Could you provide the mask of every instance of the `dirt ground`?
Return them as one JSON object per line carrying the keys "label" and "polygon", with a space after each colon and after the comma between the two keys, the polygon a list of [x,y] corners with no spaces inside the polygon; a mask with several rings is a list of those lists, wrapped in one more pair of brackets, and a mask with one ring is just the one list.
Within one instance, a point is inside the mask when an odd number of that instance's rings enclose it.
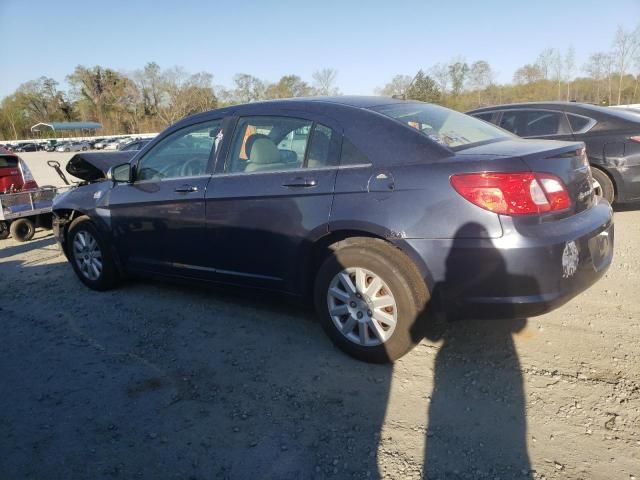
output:
{"label": "dirt ground", "polygon": [[[40,231],[32,242],[0,241],[0,317],[3,329],[0,342],[0,479],[165,478],[169,479],[252,478],[296,479],[319,478],[467,479],[484,478],[611,479],[634,480],[640,476],[640,209],[617,210],[615,263],[600,282],[555,312],[528,320],[456,322],[437,340],[425,341],[393,366],[369,365],[350,359],[331,346],[311,312],[277,297],[133,280],[106,294],[89,291],[76,278],[48,231]],[[40,183],[52,183],[44,163],[45,153],[24,155]]]}

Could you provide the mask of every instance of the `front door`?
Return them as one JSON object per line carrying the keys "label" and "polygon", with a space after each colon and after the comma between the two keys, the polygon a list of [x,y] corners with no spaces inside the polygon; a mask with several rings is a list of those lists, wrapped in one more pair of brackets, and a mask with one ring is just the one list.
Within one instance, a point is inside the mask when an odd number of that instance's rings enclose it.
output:
{"label": "front door", "polygon": [[213,176],[206,197],[207,242],[211,251],[211,262],[222,281],[291,290],[297,268],[311,239],[326,234],[332,203],[342,136],[333,129],[311,120],[279,116],[255,116],[239,118],[223,170]]}
{"label": "front door", "polygon": [[180,274],[185,265],[198,265],[204,250],[205,193],[210,179],[217,140],[221,131],[222,120],[218,119],[189,126],[171,133],[153,147],[135,162],[134,181],[128,184],[118,184],[111,190],[108,202],[114,237],[118,251],[128,269],[164,273]]}

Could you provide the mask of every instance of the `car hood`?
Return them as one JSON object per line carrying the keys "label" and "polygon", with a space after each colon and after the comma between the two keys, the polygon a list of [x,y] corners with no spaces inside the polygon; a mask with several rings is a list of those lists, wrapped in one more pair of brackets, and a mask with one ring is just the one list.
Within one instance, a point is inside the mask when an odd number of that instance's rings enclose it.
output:
{"label": "car hood", "polygon": [[89,182],[99,181],[106,178],[106,174],[109,169],[114,166],[129,162],[133,156],[138,152],[134,151],[114,151],[116,152],[84,153],[79,153],[73,156],[67,164],[66,171],[73,176]]}

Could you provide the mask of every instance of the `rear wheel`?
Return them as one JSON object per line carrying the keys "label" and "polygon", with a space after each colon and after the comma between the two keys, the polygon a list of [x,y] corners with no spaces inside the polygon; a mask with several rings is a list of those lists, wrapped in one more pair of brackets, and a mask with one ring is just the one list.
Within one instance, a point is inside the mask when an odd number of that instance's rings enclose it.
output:
{"label": "rear wheel", "polygon": [[117,270],[111,253],[103,237],[93,223],[87,217],[82,217],[75,220],[69,228],[67,248],[70,262],[80,280],[91,289],[102,291],[112,288],[117,283]]}
{"label": "rear wheel", "polygon": [[28,241],[32,239],[35,233],[35,225],[30,219],[26,218],[21,218],[12,222],[10,226],[10,231],[11,235],[16,241],[20,242],[24,242]]}
{"label": "rear wheel", "polygon": [[615,196],[615,191],[613,183],[608,175],[601,170],[592,167],[591,172],[592,170],[593,184],[594,192],[596,196],[605,198],[609,203],[613,203]]}
{"label": "rear wheel", "polygon": [[339,348],[351,356],[368,362],[383,363],[396,360],[413,348],[422,338],[417,323],[422,318],[429,296],[426,286],[412,262],[400,251],[380,240],[374,239],[354,239],[340,242],[332,254],[325,259],[318,272],[315,284],[315,305],[321,323],[326,333]]}

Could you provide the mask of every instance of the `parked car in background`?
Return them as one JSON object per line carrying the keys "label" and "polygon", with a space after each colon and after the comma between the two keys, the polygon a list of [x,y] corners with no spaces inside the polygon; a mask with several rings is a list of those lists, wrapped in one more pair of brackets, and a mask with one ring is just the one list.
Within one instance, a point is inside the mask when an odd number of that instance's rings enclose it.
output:
{"label": "parked car in background", "polygon": [[39,146],[35,143],[23,143],[18,146],[15,150],[17,152],[34,152],[39,150]]}
{"label": "parked car in background", "polygon": [[0,193],[19,192],[19,191],[38,188],[37,184],[27,165],[22,160],[18,155],[4,148],[0,147]]}
{"label": "parked car in background", "polygon": [[602,196],[610,202],[622,203],[640,201],[640,116],[624,110],[572,102],[555,102],[500,105],[473,110],[467,113],[475,117],[495,124],[524,138],[538,138],[564,140],[576,140],[585,142],[597,194]]}
{"label": "parked car in background", "polygon": [[95,149],[96,142],[97,143],[99,143],[105,140],[102,138],[98,138],[96,139],[88,140],[87,142],[89,145],[90,149]]}
{"label": "parked car in background", "polygon": [[118,149],[119,150],[123,151],[136,150],[140,150],[147,144],[152,140],[150,139],[139,139],[127,143],[121,144]]}
{"label": "parked car in background", "polygon": [[105,146],[112,142],[116,140],[116,138],[108,138],[106,139],[102,139],[98,141],[96,141],[94,145],[94,149],[99,150],[101,150],[105,148]]}
{"label": "parked car in background", "polygon": [[481,120],[435,105],[376,97],[342,97],[275,101],[234,106],[190,116],[169,127],[140,152],[115,152],[110,160],[102,154],[81,154],[66,167],[89,183],[57,196],[54,205],[54,232],[80,281],[96,291],[113,288],[121,274],[136,273],[262,288],[313,299],[320,320],[329,337],[348,354],[367,361],[382,362],[397,359],[421,340],[421,323],[426,311],[442,309],[460,316],[522,318],[542,314],[568,301],[600,278],[611,264],[614,234],[611,207],[606,200],[594,196],[583,142],[526,141]]}
{"label": "parked car in background", "polygon": [[86,142],[66,142],[57,146],[55,150],[58,152],[70,152],[85,151],[89,149],[89,144]]}

